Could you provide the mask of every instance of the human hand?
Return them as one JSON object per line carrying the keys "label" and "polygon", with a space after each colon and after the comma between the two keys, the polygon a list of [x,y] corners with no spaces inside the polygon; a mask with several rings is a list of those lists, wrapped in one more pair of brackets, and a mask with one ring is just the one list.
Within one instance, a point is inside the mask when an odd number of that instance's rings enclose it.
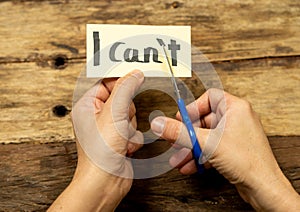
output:
{"label": "human hand", "polygon": [[110,211],[114,210],[121,200],[129,191],[132,183],[133,173],[132,167],[130,162],[125,156],[129,156],[141,147],[143,142],[143,137],[142,133],[136,130],[137,125],[135,113],[136,111],[132,99],[135,93],[143,82],[144,78],[142,72],[135,70],[124,77],[119,79],[106,79],[98,83],[85,94],[76,104],[72,112],[72,120],[77,142],[78,156],[78,164],[72,182],[53,204],[50,209],[56,210],[77,211]]}
{"label": "human hand", "polygon": [[[260,121],[257,115],[252,109],[250,104],[246,101],[238,98],[220,90],[214,89],[210,89],[193,103],[187,106],[190,117],[192,121],[199,124],[195,128],[198,140],[203,151],[204,156],[207,160],[205,166],[213,166],[233,184],[235,185],[238,191],[244,200],[252,204],[255,209],[262,210],[300,210],[300,205],[299,196],[294,190],[289,182],[281,171],[272,152]],[[170,164],[184,174],[191,174],[196,172],[196,167],[192,156],[190,140],[185,127],[181,121],[180,115],[178,112],[175,120],[170,118],[158,117],[152,121],[151,126],[153,132],[165,139],[174,142],[182,147],[179,151],[170,158]]]}

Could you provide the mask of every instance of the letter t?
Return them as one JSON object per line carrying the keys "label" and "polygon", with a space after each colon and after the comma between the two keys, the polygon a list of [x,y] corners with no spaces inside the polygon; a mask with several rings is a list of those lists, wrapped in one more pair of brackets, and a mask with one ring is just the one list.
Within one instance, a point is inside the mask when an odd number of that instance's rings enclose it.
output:
{"label": "letter t", "polygon": [[172,64],[172,66],[177,66],[177,50],[180,50],[180,45],[178,44],[177,46],[176,41],[177,40],[172,40],[171,38],[171,42],[172,43],[168,44],[168,49],[171,50]]}

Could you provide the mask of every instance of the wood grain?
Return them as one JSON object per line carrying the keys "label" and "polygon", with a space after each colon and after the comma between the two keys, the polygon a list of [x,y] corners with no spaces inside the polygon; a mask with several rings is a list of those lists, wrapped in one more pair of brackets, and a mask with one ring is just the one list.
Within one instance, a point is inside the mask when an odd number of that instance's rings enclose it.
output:
{"label": "wood grain", "polygon": [[272,56],[299,55],[300,51],[299,39],[300,33],[299,29],[300,25],[300,4],[292,0],[252,1],[241,1],[230,0],[213,2],[209,0],[197,1],[186,1],[174,2],[166,0],[145,1],[139,0],[116,1],[62,0],[47,0],[43,1],[23,0],[0,1],[0,13],[5,15],[0,16],[0,62],[19,62],[38,61],[42,57],[49,58],[58,53],[64,54],[71,58],[85,58],[85,27],[86,23],[121,24],[173,25],[192,25],[192,43],[203,51],[211,61]]}
{"label": "wood grain", "polygon": [[[75,143],[69,143],[55,142],[57,143],[39,144],[26,143],[20,144],[16,144],[0,145],[0,211],[44,211],[64,189],[70,181],[74,172],[77,160]],[[239,211],[252,210],[251,207],[242,200],[233,186],[228,183],[223,177],[213,170],[207,171],[203,176],[182,176],[176,169],[165,174],[151,179],[139,180],[135,180],[132,189],[119,206],[118,211],[175,211],[199,211],[214,211],[218,210],[231,211]],[[283,171],[292,183],[296,190],[300,193],[300,159],[299,155],[300,147],[299,143],[300,137],[270,137],[269,139],[274,153]],[[138,153],[144,157],[152,157],[154,152],[161,154],[161,146],[165,146],[169,145],[161,141],[147,145]]]}

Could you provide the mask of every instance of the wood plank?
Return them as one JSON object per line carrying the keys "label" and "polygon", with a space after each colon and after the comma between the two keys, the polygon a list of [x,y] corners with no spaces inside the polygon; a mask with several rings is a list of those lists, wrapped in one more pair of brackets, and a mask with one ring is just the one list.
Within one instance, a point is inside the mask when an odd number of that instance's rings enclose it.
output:
{"label": "wood plank", "polygon": [[[249,100],[260,115],[268,135],[297,135],[300,129],[299,110],[295,105],[299,105],[299,57],[280,58],[284,56],[299,55],[299,15],[300,4],[290,1],[273,1],[271,8],[269,2],[239,2],[231,0],[218,5],[209,1],[187,1],[183,3],[163,1],[153,1],[145,3],[141,1],[109,1],[105,2],[85,1],[31,1],[17,0],[13,1],[1,1],[0,12],[5,15],[0,17],[0,72],[1,94],[0,107],[2,115],[0,119],[1,135],[0,142],[39,142],[66,141],[74,138],[72,132],[69,116],[58,117],[54,115],[52,111],[55,106],[64,105],[67,113],[71,109],[72,91],[79,72],[84,69],[85,47],[85,23],[180,24],[188,24],[192,25],[193,44],[197,46],[213,61],[226,60],[223,62],[214,64],[226,90]],[[175,105],[169,108],[164,104],[168,97],[153,93],[148,99],[141,97],[135,101],[140,107],[140,127],[143,131],[148,129],[148,115],[152,110],[157,109],[164,111],[166,115],[174,115],[176,109]],[[196,97],[200,95],[204,90],[200,82],[193,80],[185,83],[190,86]],[[239,58],[253,58],[243,61]],[[162,101],[152,101],[158,97]],[[284,90],[285,95],[280,95]]]}
{"label": "wood plank", "polygon": [[[26,63],[16,63],[0,64],[0,82],[1,86],[0,99],[1,116],[0,121],[0,142],[48,142],[73,140],[73,135],[71,121],[69,115],[59,117],[53,113],[53,108],[58,105],[64,105],[67,110],[71,110],[73,93],[77,78],[84,67],[84,60],[70,60],[64,69],[53,69],[47,66],[41,67],[32,62]],[[230,62],[219,62],[213,64],[223,84],[224,90],[249,100],[261,117],[267,135],[299,135],[300,129],[300,108],[295,105],[300,105],[300,73],[298,69],[300,62],[300,57],[286,57],[288,58],[245,60]],[[174,117],[177,110],[175,103],[166,93],[155,91],[148,91],[139,95],[136,99],[139,127],[143,131],[147,131],[149,127],[149,114],[155,110],[160,110],[168,116]],[[201,95],[204,91],[201,81],[194,76],[193,78],[182,79],[194,94],[195,98]],[[211,85],[215,84],[210,72],[202,74],[202,80],[212,80]],[[199,69],[197,63],[194,69]]]}
{"label": "wood plank", "polygon": [[47,0],[43,1],[23,0],[0,1],[0,13],[3,14],[0,18],[0,63],[38,61],[42,58],[50,58],[59,53],[65,55],[69,58],[85,58],[85,23],[124,24],[174,25],[192,25],[192,43],[203,51],[211,61],[230,60],[235,59],[274,56],[299,55],[300,51],[299,39],[300,35],[300,4],[294,0],[250,1],[242,1],[230,0],[213,2],[209,0],[197,1],[177,1],[159,0],[145,2],[140,0],[114,1]]}
{"label": "wood plank", "polygon": [[[70,181],[74,172],[77,160],[75,143],[69,143],[55,142],[57,143],[39,144],[28,143],[16,144],[0,145],[0,208],[4,211],[44,211],[64,189]],[[239,211],[252,210],[248,204],[244,203],[232,185],[231,185],[221,176],[212,170],[208,171],[203,176],[184,176],[179,174],[176,169],[165,174],[151,179],[139,180],[135,180],[132,189],[120,205],[118,211],[130,210],[133,211],[166,211],[183,210],[196,211],[194,210],[213,211],[219,210],[228,211]],[[300,160],[299,153],[300,149],[299,136],[297,137],[269,137],[270,143],[280,166],[297,191],[300,192]],[[139,151],[136,156],[151,157],[153,154],[161,152],[162,140],[148,145]],[[168,145],[164,142],[163,146]]]}

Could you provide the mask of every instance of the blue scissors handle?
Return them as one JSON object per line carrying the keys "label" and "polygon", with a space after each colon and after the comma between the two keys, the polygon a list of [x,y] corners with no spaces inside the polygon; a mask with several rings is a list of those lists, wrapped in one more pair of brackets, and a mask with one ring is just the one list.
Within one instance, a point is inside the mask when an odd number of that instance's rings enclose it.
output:
{"label": "blue scissors handle", "polygon": [[192,151],[194,158],[195,162],[198,172],[199,173],[203,173],[204,171],[203,165],[199,163],[199,160],[202,155],[202,151],[199,144],[198,140],[195,133],[194,128],[190,119],[183,99],[182,98],[178,98],[177,101],[178,106],[183,122],[185,125],[188,131],[189,136],[191,140],[193,148],[192,147]]}

